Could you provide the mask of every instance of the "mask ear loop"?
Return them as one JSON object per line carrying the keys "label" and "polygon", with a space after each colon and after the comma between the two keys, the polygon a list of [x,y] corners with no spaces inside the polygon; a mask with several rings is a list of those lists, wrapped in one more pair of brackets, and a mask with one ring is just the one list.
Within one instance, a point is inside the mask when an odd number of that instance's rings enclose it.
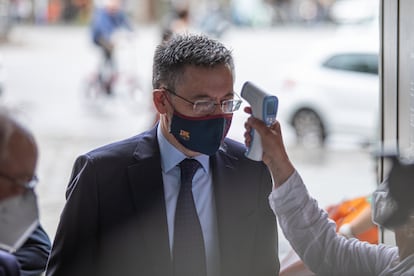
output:
{"label": "mask ear loop", "polygon": [[[176,110],[169,97],[167,94],[170,92],[164,88],[162,87],[158,89],[163,90],[163,93],[165,97],[167,102],[169,103],[173,110],[173,114],[176,113]],[[169,124],[168,131],[171,132],[171,117],[167,116],[169,119],[168,118]]]}
{"label": "mask ear loop", "polygon": [[170,103],[172,105],[169,98],[167,94],[169,92],[164,88],[160,88],[158,89],[162,90],[162,92],[164,95],[168,103]]}
{"label": "mask ear loop", "polygon": [[170,97],[168,96],[168,92],[169,93],[167,89],[163,88],[161,88],[159,89],[164,91],[163,92],[167,101],[171,106],[172,107],[174,112],[177,110],[175,108],[171,101]]}
{"label": "mask ear loop", "polygon": [[173,109],[173,114],[176,114],[180,116],[181,117],[189,117],[187,116],[186,116],[180,112],[176,110],[175,106],[172,103],[169,97],[167,97],[169,96],[165,94],[170,93],[169,91],[164,88],[159,88],[164,90],[164,94],[168,102],[171,106]]}

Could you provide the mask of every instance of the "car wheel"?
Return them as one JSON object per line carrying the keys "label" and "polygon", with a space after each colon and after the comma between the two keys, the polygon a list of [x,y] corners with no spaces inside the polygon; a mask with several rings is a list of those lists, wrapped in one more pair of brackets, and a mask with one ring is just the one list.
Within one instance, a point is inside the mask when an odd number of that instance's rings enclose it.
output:
{"label": "car wheel", "polygon": [[313,110],[307,109],[302,109],[295,113],[292,119],[292,125],[295,130],[298,144],[308,148],[322,147],[324,144],[326,136],[323,124],[320,118]]}

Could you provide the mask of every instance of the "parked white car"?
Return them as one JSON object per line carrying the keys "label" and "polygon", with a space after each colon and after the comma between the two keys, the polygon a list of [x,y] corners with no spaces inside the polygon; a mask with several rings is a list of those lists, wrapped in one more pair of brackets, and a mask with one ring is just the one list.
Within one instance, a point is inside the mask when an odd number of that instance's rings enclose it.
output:
{"label": "parked white car", "polygon": [[380,1],[376,0],[336,0],[332,5],[330,12],[330,16],[335,23],[342,24],[356,24],[365,23],[371,21],[376,21],[379,16],[380,6]]}
{"label": "parked white car", "polygon": [[298,143],[308,146],[322,146],[334,135],[351,135],[364,145],[373,141],[377,132],[379,100],[378,48],[362,43],[359,47],[350,48],[346,46],[329,50],[324,49],[320,55],[310,51],[311,58],[306,61],[302,60],[300,65],[295,66],[290,70],[277,93],[279,100],[279,119],[293,127]]}

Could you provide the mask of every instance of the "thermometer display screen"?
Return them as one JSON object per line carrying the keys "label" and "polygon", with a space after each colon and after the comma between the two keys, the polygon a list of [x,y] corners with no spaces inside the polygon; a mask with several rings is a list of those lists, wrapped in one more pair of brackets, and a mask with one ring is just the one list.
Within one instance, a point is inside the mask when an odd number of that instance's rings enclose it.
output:
{"label": "thermometer display screen", "polygon": [[266,112],[267,114],[265,115],[274,115],[276,112],[276,105],[274,101],[268,101],[266,105]]}

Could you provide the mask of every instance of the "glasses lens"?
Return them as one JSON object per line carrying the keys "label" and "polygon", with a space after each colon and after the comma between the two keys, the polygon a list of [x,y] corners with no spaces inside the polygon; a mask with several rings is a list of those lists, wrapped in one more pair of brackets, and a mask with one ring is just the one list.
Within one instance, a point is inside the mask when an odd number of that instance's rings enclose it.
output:
{"label": "glasses lens", "polygon": [[[201,114],[208,114],[214,112],[215,108],[217,104],[213,101],[196,101],[193,106],[193,109],[196,113]],[[220,105],[223,112],[226,113],[232,113],[240,108],[242,101],[238,99],[237,100],[231,99],[233,100],[227,100],[223,101]]]}
{"label": "glasses lens", "polygon": [[228,101],[223,101],[221,105],[223,113],[231,113],[238,110],[239,109],[241,104],[241,100],[226,100]]}
{"label": "glasses lens", "polygon": [[197,113],[200,114],[204,114],[209,113],[213,111],[214,111],[214,109],[215,103],[212,101],[196,101],[193,106],[193,110]]}

